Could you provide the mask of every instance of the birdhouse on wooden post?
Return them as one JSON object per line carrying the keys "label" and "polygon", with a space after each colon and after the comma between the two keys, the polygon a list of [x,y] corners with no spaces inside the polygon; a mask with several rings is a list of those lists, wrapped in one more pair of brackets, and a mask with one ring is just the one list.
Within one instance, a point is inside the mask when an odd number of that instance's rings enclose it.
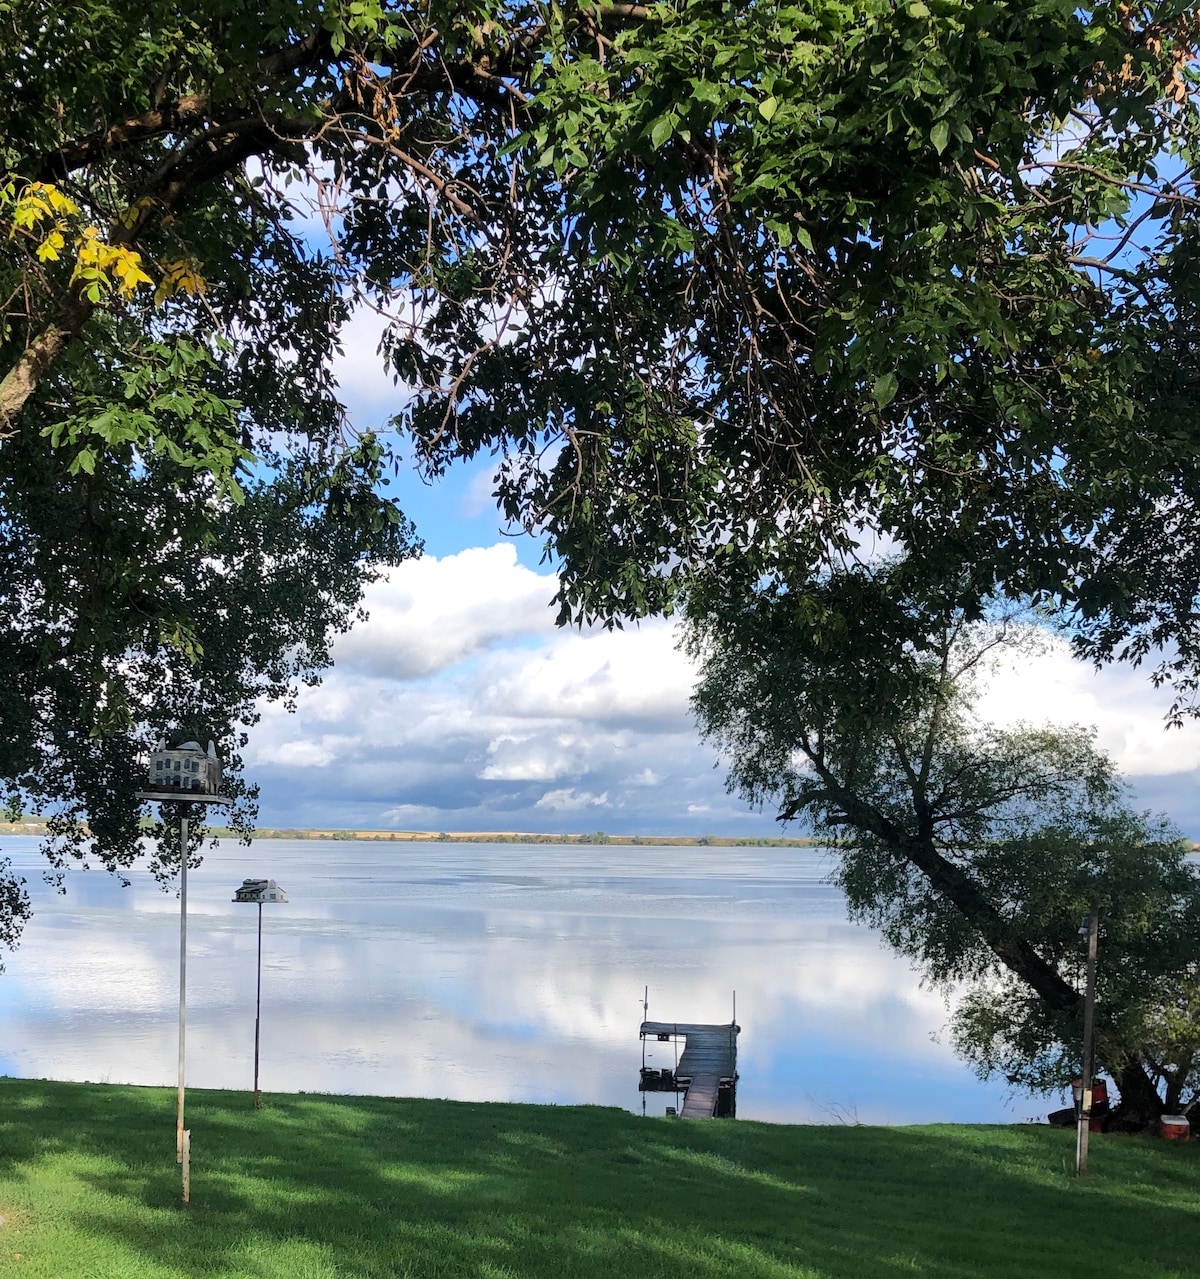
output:
{"label": "birdhouse on wooden post", "polygon": [[221,766],[212,740],[208,744],[207,752],[196,740],[186,740],[173,747],[161,746],[151,754],[149,764],[149,789],[158,794],[176,792],[204,795],[219,795],[221,783]]}

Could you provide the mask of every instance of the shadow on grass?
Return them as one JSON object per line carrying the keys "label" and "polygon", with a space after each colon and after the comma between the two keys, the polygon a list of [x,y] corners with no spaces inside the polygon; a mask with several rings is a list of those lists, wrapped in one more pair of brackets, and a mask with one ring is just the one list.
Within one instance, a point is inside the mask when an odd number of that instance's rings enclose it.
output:
{"label": "shadow on grass", "polygon": [[269,1097],[260,1112],[241,1094],[191,1092],[193,1204],[180,1206],[172,1091],[0,1080],[0,1203],[15,1202],[39,1225],[25,1249],[31,1261],[55,1230],[99,1250],[98,1274],[256,1277],[540,1276],[810,1276],[831,1279],[871,1276],[1022,1277],[1038,1275],[1151,1279],[1197,1274],[1190,1245],[1200,1221],[1200,1162],[1194,1150],[1134,1138],[1097,1141],[1090,1180],[1074,1182],[1072,1134],[1022,1127],[847,1128],[641,1120],[625,1111],[318,1096]]}

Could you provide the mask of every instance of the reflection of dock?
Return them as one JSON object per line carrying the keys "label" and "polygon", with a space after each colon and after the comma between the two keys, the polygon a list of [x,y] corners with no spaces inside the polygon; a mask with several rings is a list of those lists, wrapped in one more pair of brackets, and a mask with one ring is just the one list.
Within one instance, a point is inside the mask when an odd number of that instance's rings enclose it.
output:
{"label": "reflection of dock", "polygon": [[713,1025],[643,1021],[640,1034],[644,1046],[647,1037],[660,1042],[685,1041],[683,1051],[673,1072],[665,1068],[657,1070],[649,1069],[643,1064],[640,1087],[642,1091],[686,1091],[681,1118],[733,1117],[736,1113],[737,1038],[740,1028],[735,1023]]}

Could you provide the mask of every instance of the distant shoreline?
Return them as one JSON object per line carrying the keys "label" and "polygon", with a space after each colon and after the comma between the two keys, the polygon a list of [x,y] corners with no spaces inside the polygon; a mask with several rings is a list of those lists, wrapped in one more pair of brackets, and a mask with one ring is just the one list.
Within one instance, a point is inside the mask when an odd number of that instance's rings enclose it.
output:
{"label": "distant shoreline", "polygon": [[[764,847],[791,847],[804,848],[822,846],[827,842],[805,837],[783,838],[722,836],[716,835],[682,836],[617,835],[599,831],[583,833],[471,832],[352,830],[333,828],[263,828],[255,829],[253,840],[295,840],[385,842],[425,842],[471,844],[493,843],[563,845]],[[0,822],[0,835],[22,835],[45,836],[46,823],[33,820],[18,822]],[[224,827],[212,827],[209,834],[218,838],[237,838],[236,833]]]}
{"label": "distant shoreline", "polygon": [[[704,835],[684,836],[617,835],[599,831],[579,834],[562,833],[398,831],[263,827],[254,831],[253,840],[294,840],[368,842],[412,842],[470,844],[496,844],[656,846],[768,847],[773,848],[829,848],[835,846],[835,841],[803,837],[765,837]],[[0,822],[0,835],[44,836],[47,832],[45,821]],[[220,826],[208,829],[212,838],[238,839],[237,832]],[[1200,843],[1190,842],[1192,856],[1200,854]]]}
{"label": "distant shoreline", "polygon": [[495,843],[567,845],[678,846],[725,846],[811,847],[820,845],[821,841],[803,837],[785,838],[719,836],[715,835],[681,836],[616,835],[600,831],[584,833],[477,832],[302,830],[264,828],[255,832],[254,839],[346,840],[377,842]]}

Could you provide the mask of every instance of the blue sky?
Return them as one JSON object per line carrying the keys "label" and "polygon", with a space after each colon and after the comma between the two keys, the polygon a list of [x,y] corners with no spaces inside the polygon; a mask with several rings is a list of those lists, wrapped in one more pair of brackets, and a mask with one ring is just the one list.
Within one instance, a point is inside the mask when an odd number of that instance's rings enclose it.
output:
{"label": "blue sky", "polygon": [[[507,535],[491,497],[491,462],[477,458],[430,486],[406,469],[390,488],[426,542],[426,556],[401,566],[368,592],[370,618],[336,643],[335,665],[319,688],[302,693],[295,715],[267,706],[247,752],[248,774],[261,784],[263,825],[415,830],[779,835],[773,816],[754,812],[724,791],[724,775],[713,750],[700,742],[687,705],[695,673],[678,647],[671,623],[656,619],[621,632],[560,630],[553,625],[554,576],[536,539]],[[1097,673],[1071,659],[1063,644],[1051,641],[1040,654],[996,673],[982,710],[998,722],[1053,720],[1096,725],[1100,740],[1129,778],[1140,805],[1168,812],[1192,837],[1200,837],[1200,723],[1169,731],[1162,724],[1167,702],[1141,672],[1119,667]],[[359,429],[383,428],[399,397],[375,353],[380,321],[368,313],[353,320],[337,373],[352,420]]]}

